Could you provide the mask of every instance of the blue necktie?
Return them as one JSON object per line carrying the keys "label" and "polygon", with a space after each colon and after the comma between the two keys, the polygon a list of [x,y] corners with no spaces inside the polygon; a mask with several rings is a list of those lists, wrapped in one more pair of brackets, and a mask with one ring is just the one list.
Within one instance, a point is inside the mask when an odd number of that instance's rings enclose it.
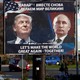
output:
{"label": "blue necktie", "polygon": [[24,44],[25,42],[25,40],[23,38],[20,42],[20,44]]}

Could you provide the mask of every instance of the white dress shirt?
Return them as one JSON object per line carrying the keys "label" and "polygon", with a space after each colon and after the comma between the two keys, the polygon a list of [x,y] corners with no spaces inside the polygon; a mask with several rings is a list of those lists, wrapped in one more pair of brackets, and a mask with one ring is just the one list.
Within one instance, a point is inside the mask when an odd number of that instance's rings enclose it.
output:
{"label": "white dress shirt", "polygon": [[[20,42],[22,39],[18,37],[17,36],[15,43],[16,44],[20,44]],[[25,43],[23,44],[27,44],[30,43],[30,38],[29,36],[26,40],[25,38]]]}
{"label": "white dress shirt", "polygon": [[[63,43],[64,40],[67,35],[66,35],[62,37],[58,38],[57,34],[55,37],[55,42],[54,40],[55,44],[59,44],[59,45]],[[61,40],[60,43],[57,43],[57,39],[60,39]]]}

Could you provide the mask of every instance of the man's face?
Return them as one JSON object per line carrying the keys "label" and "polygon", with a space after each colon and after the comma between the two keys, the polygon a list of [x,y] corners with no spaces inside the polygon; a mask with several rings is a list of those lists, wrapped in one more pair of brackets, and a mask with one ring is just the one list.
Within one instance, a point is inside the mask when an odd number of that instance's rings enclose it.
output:
{"label": "man's face", "polygon": [[32,27],[31,23],[29,19],[30,18],[24,17],[19,17],[16,21],[14,27],[13,28],[17,35],[24,34],[30,34]]}
{"label": "man's face", "polygon": [[53,26],[54,30],[57,35],[62,36],[66,35],[70,29],[70,24],[69,20],[66,16],[62,15],[63,16],[59,16],[57,17],[55,22]]}

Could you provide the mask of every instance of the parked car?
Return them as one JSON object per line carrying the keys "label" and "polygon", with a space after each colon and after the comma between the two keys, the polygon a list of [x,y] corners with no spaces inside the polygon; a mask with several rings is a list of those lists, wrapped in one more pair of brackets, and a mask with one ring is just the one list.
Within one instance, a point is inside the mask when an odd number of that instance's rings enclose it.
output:
{"label": "parked car", "polygon": [[[10,58],[9,63],[9,71],[22,71],[23,64],[22,63],[22,59],[18,58]],[[28,71],[30,70],[30,66],[25,60],[26,64],[25,62],[25,68],[24,69]]]}
{"label": "parked car", "polygon": [[45,59],[46,64],[54,64],[59,65],[60,63],[60,57],[58,56],[46,56],[46,61]]}
{"label": "parked car", "polygon": [[25,70],[29,71],[30,69],[30,64],[27,63],[29,62],[25,61],[27,60],[21,59],[20,60],[18,63],[18,65],[19,67],[24,69]]}

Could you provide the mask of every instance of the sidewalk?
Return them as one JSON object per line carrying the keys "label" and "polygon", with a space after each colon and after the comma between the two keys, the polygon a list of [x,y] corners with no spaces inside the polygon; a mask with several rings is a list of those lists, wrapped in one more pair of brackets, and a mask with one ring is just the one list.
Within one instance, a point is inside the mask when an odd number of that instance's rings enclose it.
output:
{"label": "sidewalk", "polygon": [[53,76],[53,78],[55,78],[57,80],[80,80],[80,75],[75,75],[71,74],[67,75],[58,75],[60,74]]}
{"label": "sidewalk", "polygon": [[4,80],[6,79],[13,80],[23,80],[20,78],[9,78],[8,75],[0,74],[0,80]]}

